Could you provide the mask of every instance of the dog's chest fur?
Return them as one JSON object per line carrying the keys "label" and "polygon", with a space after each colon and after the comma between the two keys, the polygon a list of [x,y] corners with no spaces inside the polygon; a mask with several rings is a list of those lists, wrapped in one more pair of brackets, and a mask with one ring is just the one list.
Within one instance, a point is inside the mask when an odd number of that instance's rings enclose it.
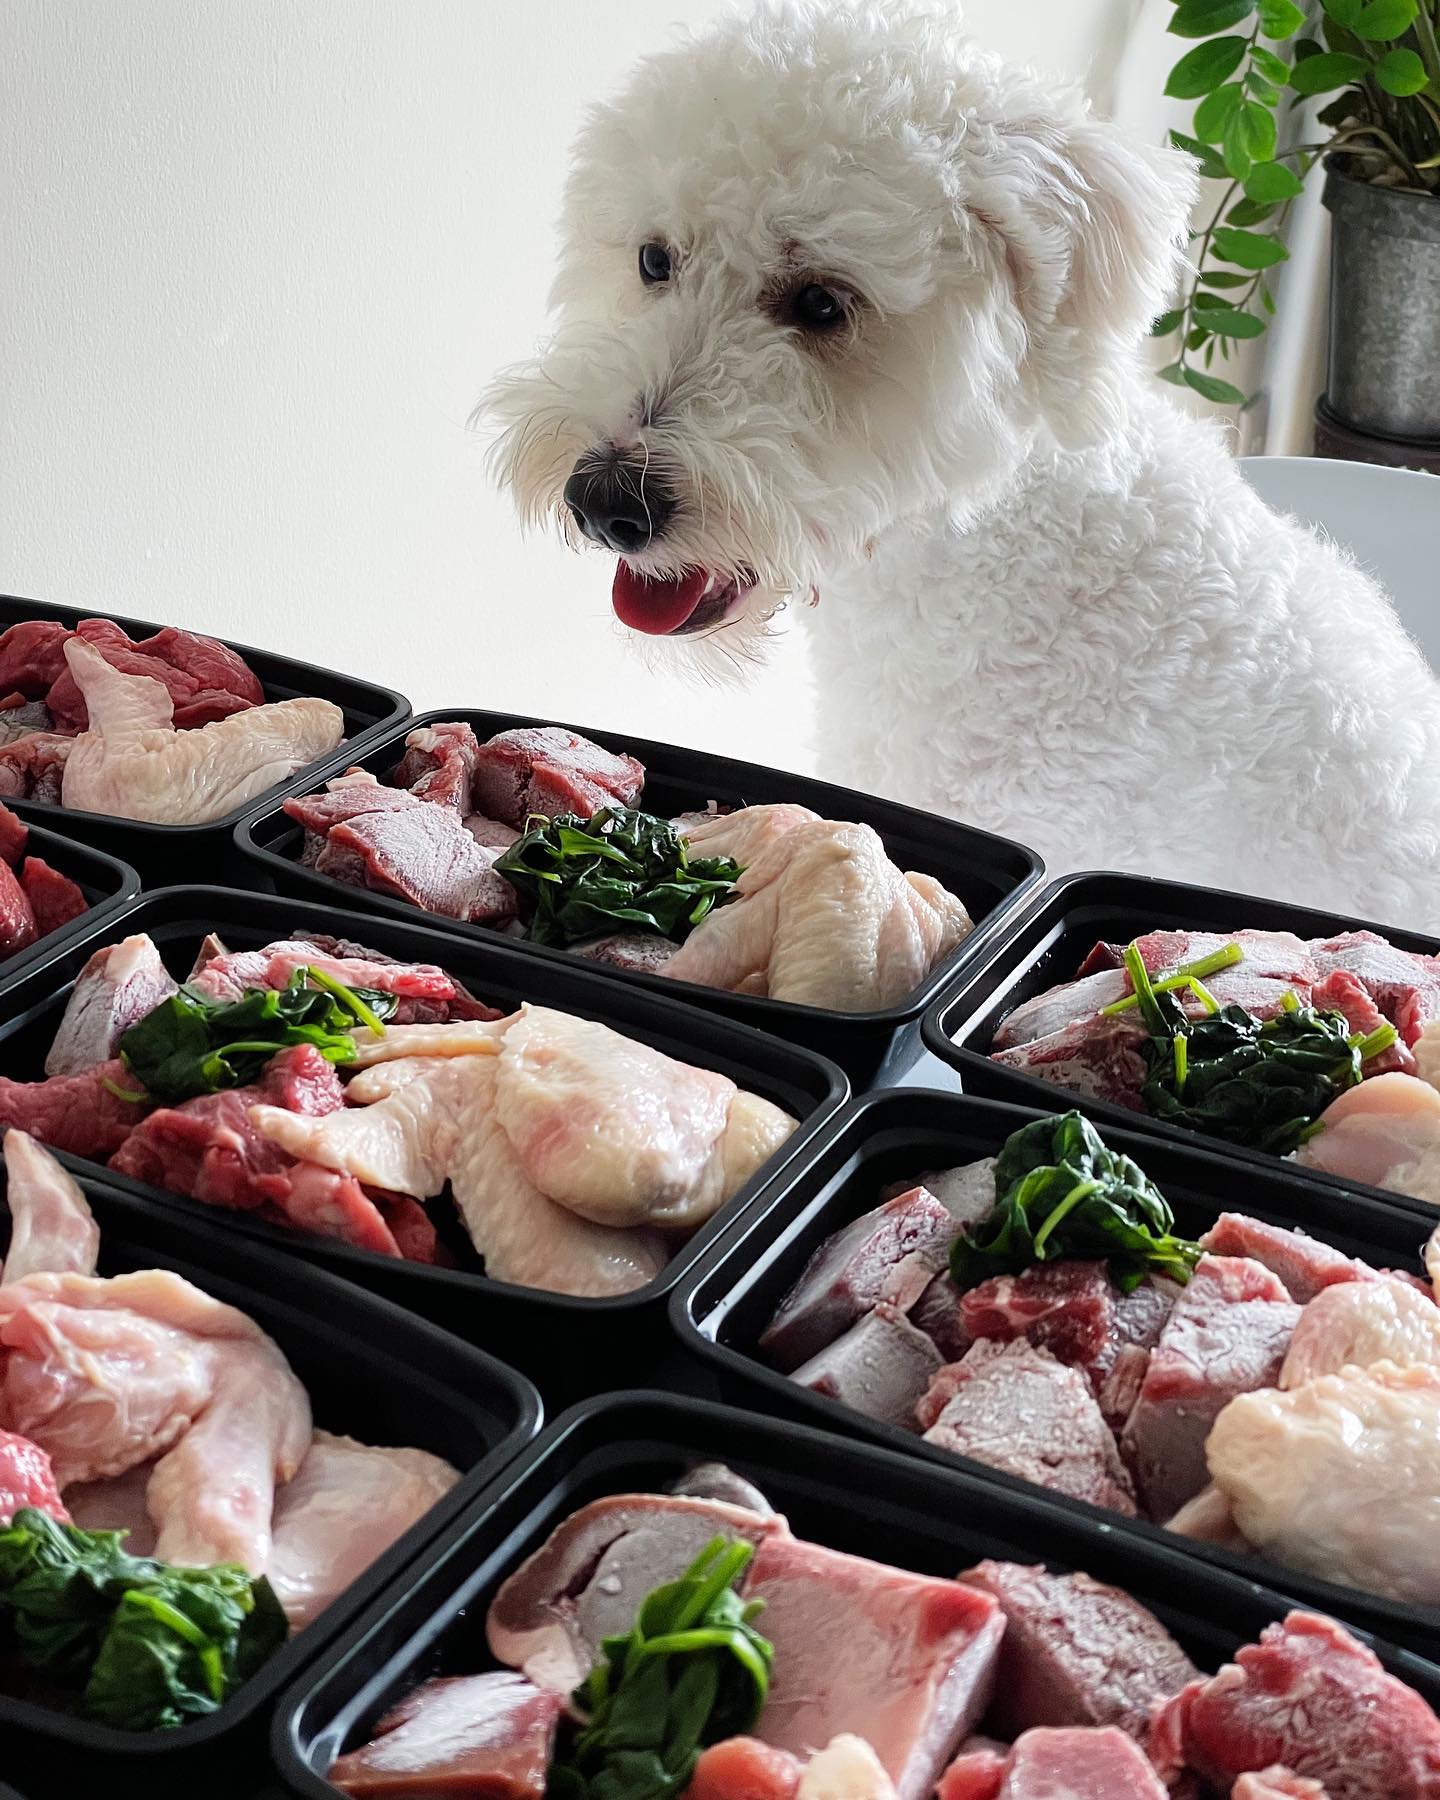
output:
{"label": "dog's chest fur", "polygon": [[[827,772],[861,787],[877,783],[908,800],[1009,833],[1039,848],[1053,871],[1107,865],[1354,905],[1357,886],[1375,895],[1370,913],[1440,927],[1440,691],[1367,580],[1306,532],[1264,510],[1214,436],[1141,390],[1126,438],[1099,452],[1036,456],[1002,505],[966,530],[940,514],[891,528],[867,560],[827,581],[814,619],[820,746]],[[1330,819],[1315,816],[1322,775]]]}

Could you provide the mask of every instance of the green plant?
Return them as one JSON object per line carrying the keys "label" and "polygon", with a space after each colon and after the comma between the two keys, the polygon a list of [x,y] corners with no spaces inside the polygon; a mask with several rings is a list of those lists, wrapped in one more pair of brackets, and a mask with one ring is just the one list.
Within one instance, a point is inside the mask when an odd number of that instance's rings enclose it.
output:
{"label": "green plant", "polygon": [[[1440,194],[1440,0],[1310,0],[1309,15],[1291,0],[1175,0],[1169,32],[1194,42],[1169,73],[1165,94],[1197,102],[1191,134],[1171,132],[1171,142],[1195,156],[1203,177],[1226,184],[1207,223],[1191,232],[1193,271],[1177,306],[1154,321],[1153,335],[1177,339],[1177,355],[1160,376],[1220,404],[1243,405],[1246,397],[1233,383],[1210,373],[1216,355],[1227,362],[1234,344],[1262,335],[1276,308],[1268,273],[1288,258],[1281,231],[1286,214],[1319,154],[1336,154],[1346,172],[1375,184]],[[1280,149],[1279,113],[1287,93],[1294,104],[1314,95],[1336,93],[1317,116],[1330,135],[1320,142]]]}

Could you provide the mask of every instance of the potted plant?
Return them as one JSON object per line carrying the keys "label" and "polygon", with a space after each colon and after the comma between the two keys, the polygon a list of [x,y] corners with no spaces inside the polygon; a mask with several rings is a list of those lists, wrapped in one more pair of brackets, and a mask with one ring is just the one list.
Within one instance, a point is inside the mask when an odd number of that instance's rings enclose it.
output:
{"label": "potted plant", "polygon": [[[1406,445],[1440,444],[1440,0],[1312,0],[1309,15],[1291,0],[1175,0],[1169,32],[1196,41],[1171,69],[1165,92],[1196,103],[1192,134],[1172,132],[1172,141],[1195,156],[1203,175],[1225,185],[1208,221],[1192,232],[1192,269],[1178,305],[1154,323],[1157,337],[1175,337],[1178,351],[1161,375],[1220,404],[1245,404],[1241,389],[1217,371],[1239,342],[1261,336],[1275,308],[1271,274],[1289,255],[1282,237],[1285,215],[1316,160],[1324,161],[1324,202],[1333,218],[1327,408],[1349,429]],[[1311,96],[1331,96],[1318,112],[1318,140],[1282,148],[1281,108]]]}

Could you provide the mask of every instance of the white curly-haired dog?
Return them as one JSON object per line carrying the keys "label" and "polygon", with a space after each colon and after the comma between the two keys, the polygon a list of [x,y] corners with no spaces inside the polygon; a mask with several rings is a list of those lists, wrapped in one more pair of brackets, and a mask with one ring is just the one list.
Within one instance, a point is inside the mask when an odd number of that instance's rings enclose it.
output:
{"label": "white curly-haired dog", "polygon": [[537,362],[501,375],[483,406],[500,426],[494,460],[523,510],[619,554],[613,608],[627,626],[740,662],[763,651],[768,621],[787,599],[811,599],[824,773],[1024,839],[1057,870],[1107,866],[1241,888],[1431,929],[1440,928],[1440,688],[1376,587],[1308,531],[1269,512],[1241,479],[1216,430],[1182,415],[1146,366],[1143,342],[1172,285],[1196,183],[1187,157],[1134,144],[1068,91],[1002,63],[960,35],[954,9],[796,1],[737,17],[642,63],[619,99],[596,108],[580,136],[566,192],[554,335]]}

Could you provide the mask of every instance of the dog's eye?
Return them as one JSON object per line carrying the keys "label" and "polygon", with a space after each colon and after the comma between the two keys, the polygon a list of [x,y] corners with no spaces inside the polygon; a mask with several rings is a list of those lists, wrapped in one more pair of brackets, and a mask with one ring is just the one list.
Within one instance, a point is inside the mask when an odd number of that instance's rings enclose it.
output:
{"label": "dog's eye", "polygon": [[672,273],[672,260],[668,248],[662,243],[651,241],[642,245],[639,254],[639,271],[643,284],[652,285],[668,282]]}
{"label": "dog's eye", "polygon": [[846,316],[845,303],[833,290],[812,282],[798,289],[791,300],[790,309],[793,322],[802,328],[818,331],[829,330],[843,323]]}

